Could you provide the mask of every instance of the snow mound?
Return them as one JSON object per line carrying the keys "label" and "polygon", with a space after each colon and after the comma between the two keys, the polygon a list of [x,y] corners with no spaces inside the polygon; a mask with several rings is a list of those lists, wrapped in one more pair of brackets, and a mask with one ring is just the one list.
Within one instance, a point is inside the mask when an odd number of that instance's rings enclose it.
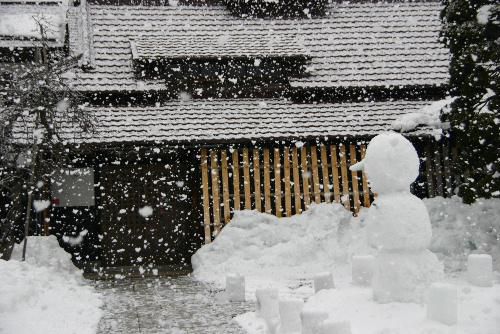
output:
{"label": "snow mound", "polygon": [[59,245],[55,236],[48,237],[29,237],[25,262],[18,261],[22,256],[22,243],[15,247],[10,261],[0,260],[0,275],[2,283],[0,285],[0,333],[33,334],[68,334],[96,334],[98,323],[102,314],[101,306],[102,302],[99,295],[92,286],[86,284],[82,277],[81,271],[76,268],[71,261],[71,255],[66,252]]}
{"label": "snow mound", "polygon": [[313,206],[302,214],[287,218],[280,218],[255,211],[242,211],[236,212],[231,223],[227,225],[212,243],[204,246],[192,256],[193,274],[197,279],[214,282],[219,282],[229,273],[278,279],[297,279],[312,278],[316,273],[332,270],[336,263],[346,263],[356,245],[365,244],[365,242],[352,241],[353,231],[357,224],[349,224],[352,214],[339,204],[329,204],[323,203]]}
{"label": "snow mound", "polygon": [[430,249],[438,255],[443,261],[447,271],[464,271],[468,255],[472,253],[484,253],[492,255],[495,269],[500,271],[500,199],[480,199],[472,205],[464,204],[459,197],[447,198],[438,197],[430,199],[423,199],[429,213],[433,229],[433,236]]}
{"label": "snow mound", "polygon": [[[41,267],[52,268],[56,273],[77,274],[82,272],[76,267],[75,267],[71,260],[71,254],[67,253],[64,249],[60,247],[59,243],[56,237],[52,235],[53,236],[32,236],[28,237],[26,253],[26,262],[37,267]],[[21,261],[22,259],[23,241],[19,244],[16,244],[11,255],[11,260]]]}
{"label": "snow mound", "polygon": [[406,132],[413,131],[419,126],[423,125],[435,129],[435,135],[438,139],[441,135],[444,124],[441,123],[440,117],[441,111],[445,111],[456,98],[448,97],[448,98],[434,102],[429,105],[422,108],[417,112],[406,114],[395,120],[392,124],[392,129],[397,131]]}

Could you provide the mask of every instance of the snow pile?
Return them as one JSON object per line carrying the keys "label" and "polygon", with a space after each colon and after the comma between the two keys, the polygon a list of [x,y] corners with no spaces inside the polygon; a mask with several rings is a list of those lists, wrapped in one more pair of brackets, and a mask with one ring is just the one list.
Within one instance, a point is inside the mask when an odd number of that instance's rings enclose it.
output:
{"label": "snow pile", "polygon": [[64,39],[65,27],[64,29],[65,19],[65,12],[58,6],[54,13],[50,14],[28,13],[15,13],[17,14],[3,13],[0,16],[0,35],[16,37],[41,39],[40,27],[37,21],[46,26],[46,37],[49,39],[55,39],[61,41]]}
{"label": "snow pile", "polygon": [[337,263],[347,263],[351,253],[357,248],[367,244],[362,240],[353,240],[353,236],[359,233],[352,233],[359,228],[359,224],[350,224],[351,213],[339,204],[324,204],[314,205],[302,214],[287,218],[278,218],[274,216],[254,211],[242,211],[236,212],[232,222],[226,226],[212,243],[203,247],[192,257],[193,273],[197,279],[220,283],[228,273],[236,273],[246,276],[257,276],[262,278],[283,279],[298,279],[311,278],[319,272],[331,271]]}
{"label": "snow pile", "polygon": [[101,301],[99,296],[92,287],[85,284],[82,278],[81,273],[71,262],[71,256],[60,248],[55,237],[29,237],[28,243],[26,262],[16,261],[22,255],[22,244],[15,246],[13,254],[13,258],[9,261],[0,260],[0,276],[2,281],[0,285],[0,333],[33,334],[43,334],[47,333],[56,334],[95,334],[101,315]]}
{"label": "snow pile", "polygon": [[392,129],[397,131],[406,132],[411,131],[415,129],[419,126],[424,125],[428,126],[437,130],[435,134],[438,138],[441,134],[441,129],[444,127],[440,120],[440,115],[442,110],[449,107],[451,103],[455,100],[455,98],[449,97],[442,100],[436,101],[429,105],[419,110],[418,112],[406,114],[395,120],[392,124]]}
{"label": "snow pile", "polygon": [[472,205],[463,204],[459,197],[447,198],[438,197],[430,199],[425,199],[424,202],[429,212],[433,228],[433,236],[430,249],[437,254],[443,261],[447,271],[464,271],[466,264],[467,256],[472,253],[486,253],[492,255],[495,269],[500,271],[500,199],[480,199]]}
{"label": "snow pile", "polygon": [[[54,272],[74,276],[81,276],[81,271],[71,262],[71,254],[67,253],[60,246],[56,237],[54,236],[30,236],[28,239],[26,253],[26,262],[35,267],[40,267],[51,268]],[[11,255],[11,260],[21,261],[22,259],[23,241],[19,244],[16,244]]]}

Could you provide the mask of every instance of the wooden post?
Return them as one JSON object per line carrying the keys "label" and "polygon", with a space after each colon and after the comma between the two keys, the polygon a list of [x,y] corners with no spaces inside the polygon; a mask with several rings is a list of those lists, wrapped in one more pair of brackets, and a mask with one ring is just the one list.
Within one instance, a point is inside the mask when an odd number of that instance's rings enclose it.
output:
{"label": "wooden post", "polygon": [[222,176],[223,198],[223,203],[224,223],[227,224],[230,222],[230,213],[231,209],[230,205],[229,186],[228,164],[227,159],[227,153],[225,149],[221,149],[221,158]]}
{"label": "wooden post", "polygon": [[253,151],[253,155],[254,177],[254,183],[255,191],[254,189],[255,199],[255,209],[260,212],[262,212],[261,197],[261,191],[260,174],[259,149],[254,147]]}
{"label": "wooden post", "polygon": [[217,236],[220,231],[221,227],[220,214],[220,209],[219,186],[219,170],[217,158],[217,150],[211,150],[211,154],[210,158],[211,162],[212,191],[213,201],[214,226],[214,236]]}
{"label": "wooden post", "polygon": [[435,190],[433,176],[433,171],[431,157],[431,151],[429,145],[426,145],[425,150],[425,155],[426,175],[428,191],[428,197],[433,198],[431,197],[435,197]]}
{"label": "wooden post", "polygon": [[274,151],[274,161],[275,183],[275,198],[276,216],[278,217],[282,217],[282,213],[281,192],[281,164],[280,153],[279,148],[275,148]]}
{"label": "wooden post", "polygon": [[248,148],[244,147],[246,148],[243,148],[243,159],[244,179],[244,183],[245,205],[245,209],[251,210],[251,199],[250,178],[250,174],[249,157]]}
{"label": "wooden post", "polygon": [[[353,198],[355,213],[358,213],[360,209],[359,189],[358,178],[358,172],[356,171],[351,171],[352,183],[353,194]],[[351,143],[350,148],[350,160],[351,166],[355,164],[357,162],[356,155],[356,145]]]}
{"label": "wooden post", "polygon": [[290,169],[290,165],[289,148],[285,146],[284,151],[284,174],[285,196],[285,208],[286,216],[289,217],[292,215],[291,196],[291,184]]}
{"label": "wooden post", "polygon": [[434,152],[434,159],[433,159],[435,164],[434,169],[435,167],[436,183],[436,193],[437,195],[442,197],[443,195],[443,184],[442,171],[441,158],[441,154],[439,146],[439,142]]}
{"label": "wooden post", "polygon": [[322,174],[323,178],[323,189],[325,202],[328,203],[331,201],[330,185],[329,180],[328,159],[326,147],[325,145],[321,145],[320,151],[321,157]]}
{"label": "wooden post", "polygon": [[[363,197],[363,205],[368,208],[371,204],[370,199],[370,191],[368,183],[368,181],[366,173],[362,172],[362,177]],[[361,145],[361,159],[364,159],[366,152],[366,147],[365,145]]]}
{"label": "wooden post", "polygon": [[330,146],[331,156],[331,165],[333,181],[334,197],[335,202],[339,203],[341,202],[340,191],[340,181],[338,167],[339,169],[337,154],[337,149],[336,145],[332,145]]}
{"label": "wooden post", "polygon": [[292,159],[293,179],[293,183],[295,203],[295,213],[299,215],[302,211],[301,203],[300,178],[299,168],[298,157],[298,150],[296,146],[294,146],[292,150]]}
{"label": "wooden post", "polygon": [[207,151],[204,147],[201,151],[201,162],[202,184],[203,201],[204,219],[205,245],[211,243],[211,236],[210,221],[211,223],[210,214],[210,206],[209,185],[208,170],[207,155]]}
{"label": "wooden post", "polygon": [[349,189],[348,184],[349,186],[348,178],[347,165],[346,148],[344,144],[340,144],[340,150],[341,166],[342,188],[342,192],[343,196],[342,201],[344,205],[347,210],[350,210],[350,202]]}
{"label": "wooden post", "polygon": [[308,209],[310,205],[310,201],[309,182],[309,175],[308,164],[307,149],[304,145],[301,149],[302,174],[303,188],[303,193],[304,205],[305,209]]}
{"label": "wooden post", "polygon": [[272,212],[271,201],[271,187],[270,166],[269,150],[268,148],[264,148],[263,152],[264,170],[264,192],[265,212],[269,214],[273,213]]}
{"label": "wooden post", "polygon": [[241,201],[240,196],[240,192],[239,171],[239,153],[238,149],[234,149],[233,154],[232,152],[233,172],[233,195],[234,209],[236,210],[240,210],[240,205]]}
{"label": "wooden post", "polygon": [[311,151],[311,167],[312,173],[313,187],[315,203],[319,204],[320,202],[321,204],[321,194],[319,177],[318,170],[317,148],[314,144],[310,149]]}
{"label": "wooden post", "polygon": [[449,143],[445,142],[442,147],[443,154],[443,158],[444,172],[445,180],[446,192],[445,190],[446,197],[451,197],[453,194],[451,175],[450,164]]}

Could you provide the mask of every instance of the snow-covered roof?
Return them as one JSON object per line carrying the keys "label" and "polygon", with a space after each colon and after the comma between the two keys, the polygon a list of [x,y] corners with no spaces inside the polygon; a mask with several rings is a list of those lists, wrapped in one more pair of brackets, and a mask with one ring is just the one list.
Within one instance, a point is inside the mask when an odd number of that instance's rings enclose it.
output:
{"label": "snow-covered roof", "polygon": [[180,36],[167,34],[163,36],[145,37],[132,41],[132,54],[134,58],[149,59],[161,58],[168,59],[194,59],[198,58],[207,59],[218,59],[228,57],[236,58],[245,57],[251,57],[255,58],[264,57],[283,57],[306,56],[307,52],[295,35],[285,34],[277,34],[273,32],[266,32],[262,31],[249,33],[241,32],[233,33],[225,31],[221,31],[216,33],[201,31]]}
{"label": "snow-covered roof", "polygon": [[[373,136],[383,131],[391,130],[392,123],[403,115],[416,112],[432,102],[426,101],[410,101],[343,103],[298,104],[276,99],[223,99],[219,100],[204,100],[172,101],[157,107],[93,107],[88,109],[95,116],[97,123],[95,135],[82,137],[72,124],[62,126],[61,138],[76,143],[156,142],[221,142],[255,140],[320,138],[342,136]],[[26,138],[26,130],[19,124],[14,130],[16,141],[23,142]],[[427,135],[433,132],[431,128],[418,128],[408,135]]]}
{"label": "snow-covered roof", "polygon": [[[291,86],[298,87],[383,87],[446,85],[449,79],[448,68],[449,51],[439,42],[440,21],[439,16],[442,6],[439,2],[419,1],[413,2],[391,2],[371,3],[350,2],[328,4],[327,16],[309,19],[263,19],[234,17],[224,6],[153,6],[117,6],[91,5],[85,10],[73,8],[69,12],[70,48],[74,54],[82,54],[92,69],[88,71],[79,70],[74,77],[74,89],[90,91],[123,91],[166,90],[165,84],[161,81],[140,81],[134,77],[131,42],[154,38],[161,41],[157,46],[174,54],[185,54],[183,43],[169,43],[169,41],[187,39],[196,34],[217,36],[224,32],[230,36],[274,34],[294,37],[312,59],[308,68],[310,77],[290,79]],[[248,38],[240,47],[242,53],[253,48],[252,39]],[[204,53],[203,42],[196,51],[189,50],[196,53]],[[196,44],[190,46],[196,49]]]}
{"label": "snow-covered roof", "polygon": [[51,47],[62,47],[64,44],[67,6],[61,3],[55,2],[50,5],[44,5],[4,4],[0,5],[0,47],[9,48],[15,48],[34,47],[41,38],[40,27],[37,21],[44,25],[46,30],[47,44]]}

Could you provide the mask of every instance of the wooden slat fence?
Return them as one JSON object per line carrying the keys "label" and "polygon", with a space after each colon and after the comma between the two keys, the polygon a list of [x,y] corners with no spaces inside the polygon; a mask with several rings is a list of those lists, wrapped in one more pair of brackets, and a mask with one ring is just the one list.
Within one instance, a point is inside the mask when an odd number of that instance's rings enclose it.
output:
{"label": "wooden slat fence", "polygon": [[366,177],[360,172],[349,172],[349,166],[362,159],[365,149],[364,145],[350,144],[327,144],[297,147],[245,148],[234,149],[214,148],[201,150],[201,164],[205,233],[205,242],[209,243],[230,220],[234,210],[250,209],[275,215],[288,217],[300,213],[310,207],[311,203],[332,202],[340,202],[348,209],[356,213],[360,210],[361,206],[369,206],[372,198]]}

